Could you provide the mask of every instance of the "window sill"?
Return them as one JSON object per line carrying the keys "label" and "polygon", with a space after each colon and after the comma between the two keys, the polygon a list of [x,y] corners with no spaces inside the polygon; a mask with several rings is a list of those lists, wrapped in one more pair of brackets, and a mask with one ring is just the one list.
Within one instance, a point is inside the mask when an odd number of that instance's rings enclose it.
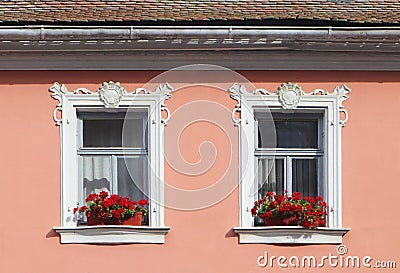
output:
{"label": "window sill", "polygon": [[66,244],[72,243],[81,244],[131,244],[135,243],[152,244],[164,244],[164,236],[170,229],[170,227],[159,227],[137,226],[108,225],[106,226],[90,226],[68,227],[53,227],[53,230],[59,234],[61,238],[61,243]]}
{"label": "window sill", "polygon": [[342,237],[351,229],[345,228],[323,228],[311,229],[294,226],[271,226],[269,227],[233,227],[233,231],[239,235],[239,243],[248,244],[256,243],[273,244],[342,244]]}

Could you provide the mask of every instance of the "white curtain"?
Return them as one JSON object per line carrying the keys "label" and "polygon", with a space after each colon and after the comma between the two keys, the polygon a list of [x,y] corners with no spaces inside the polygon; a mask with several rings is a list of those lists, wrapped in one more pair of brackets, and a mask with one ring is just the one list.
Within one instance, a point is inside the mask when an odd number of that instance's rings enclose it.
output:
{"label": "white curtain", "polygon": [[277,189],[276,182],[276,171],[274,161],[274,159],[261,159],[259,160],[258,169],[258,195],[259,199],[264,197],[267,192],[270,191],[276,191]]}
{"label": "white curtain", "polygon": [[109,156],[83,156],[83,198],[85,198],[91,193],[98,193],[104,190],[111,193],[112,178],[111,157]]}

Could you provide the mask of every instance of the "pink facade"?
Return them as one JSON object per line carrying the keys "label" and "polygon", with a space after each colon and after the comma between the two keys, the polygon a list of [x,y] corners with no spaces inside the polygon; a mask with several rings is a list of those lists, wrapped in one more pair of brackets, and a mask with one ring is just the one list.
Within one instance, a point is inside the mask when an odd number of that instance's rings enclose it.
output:
{"label": "pink facade", "polygon": [[[233,187],[230,194],[207,208],[187,211],[165,207],[165,225],[171,228],[165,236],[165,244],[92,245],[88,244],[61,244],[59,235],[51,229],[60,224],[60,198],[61,194],[60,167],[60,132],[53,119],[53,112],[57,102],[50,97],[49,88],[56,81],[64,84],[71,90],[81,87],[96,91],[103,81],[119,81],[127,91],[143,86],[161,72],[125,71],[3,71],[0,76],[1,123],[3,128],[0,138],[2,145],[1,174],[3,206],[0,224],[0,271],[5,273],[38,272],[165,272],[177,273],[192,272],[260,272],[285,270],[276,265],[272,268],[259,266],[256,260],[267,251],[270,256],[314,256],[318,259],[327,254],[338,255],[336,245],[294,245],[240,244],[232,228],[239,225],[239,193],[237,187]],[[376,261],[396,261],[399,268],[400,262],[398,257],[400,240],[397,234],[400,224],[396,211],[400,185],[397,181],[400,174],[400,149],[397,143],[400,127],[397,111],[400,100],[400,81],[398,72],[288,71],[237,71],[259,88],[275,90],[284,82],[296,82],[307,92],[320,88],[329,91],[344,83],[351,89],[350,98],[344,103],[350,117],[342,132],[342,183],[343,227],[352,229],[343,237],[343,244],[347,247],[349,255],[368,256],[372,257],[371,266]],[[173,148],[170,143],[179,143],[180,152],[184,160],[191,164],[198,162],[204,156],[215,153],[216,159],[207,171],[194,175],[183,174],[165,160],[165,181],[176,188],[191,190],[203,188],[220,179],[236,184],[239,180],[238,129],[233,124],[230,111],[218,113],[215,123],[199,121],[187,126],[181,123],[182,116],[174,115],[182,106],[193,107],[193,115],[210,110],[189,103],[202,101],[215,102],[231,110],[237,105],[227,91],[203,85],[199,86],[193,85],[173,91],[166,104],[173,114],[165,129],[165,150]],[[352,271],[356,269],[326,265],[321,268],[287,268],[297,272],[319,272]],[[176,197],[166,189],[165,202],[173,204]],[[186,127],[177,141],[175,130]],[[396,272],[397,269],[378,269],[384,272]],[[227,125],[226,130],[218,126],[221,122]],[[214,147],[202,144],[207,141],[213,143]],[[370,270],[360,266],[359,272]],[[219,80],[210,79],[210,86]]]}

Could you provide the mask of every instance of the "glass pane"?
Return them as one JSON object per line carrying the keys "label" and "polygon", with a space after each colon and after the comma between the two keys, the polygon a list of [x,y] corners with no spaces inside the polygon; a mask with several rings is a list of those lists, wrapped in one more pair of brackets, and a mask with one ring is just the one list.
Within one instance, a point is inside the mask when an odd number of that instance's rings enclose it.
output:
{"label": "glass pane", "polygon": [[[123,147],[122,142],[125,147],[134,147],[141,148],[145,147],[145,138],[146,138],[143,126],[145,117],[144,113],[139,116],[129,114],[129,118],[125,118],[125,113],[86,113],[81,114],[83,121],[83,147]],[[123,131],[124,133],[124,144],[122,140]]]}
{"label": "glass pane", "polygon": [[[318,120],[322,118],[322,114],[310,114],[306,113],[298,114],[293,114],[273,113],[272,115],[274,120],[276,137],[276,148],[318,148]],[[274,132],[268,119],[258,119],[259,131],[258,148],[274,148],[273,136]]]}
{"label": "glass pane", "polygon": [[258,197],[259,199],[264,197],[266,193],[270,191],[278,193],[283,193],[284,187],[284,159],[259,159],[258,164]]}
{"label": "glass pane", "polygon": [[276,146],[276,138],[275,127],[274,123],[270,120],[266,119],[259,119],[258,122],[258,148],[275,148]]}
{"label": "glass pane", "polygon": [[[147,186],[147,156],[139,156],[141,157],[118,158],[117,161],[118,190],[118,194],[124,197],[128,196],[131,200],[136,201],[143,199],[150,201],[144,193],[148,191]],[[148,214],[143,219],[143,224],[148,224]]]}
{"label": "glass pane", "polygon": [[[284,187],[284,159],[259,159],[258,164],[258,194],[257,199],[262,199],[268,191],[279,193],[283,193]],[[254,217],[254,226],[263,226],[263,220],[258,217]]]}
{"label": "glass pane", "polygon": [[119,158],[117,160],[117,165],[118,187],[118,194],[122,196],[127,196],[134,200],[138,200],[146,198],[143,192],[147,183],[147,161],[145,156],[139,156],[141,157]]}
{"label": "glass pane", "polygon": [[293,192],[299,191],[303,196],[311,196],[316,197],[318,194],[318,186],[317,159],[292,159],[293,169]]}
{"label": "glass pane", "polygon": [[112,178],[111,157],[107,156],[82,156],[83,166],[82,170],[83,178],[83,184],[82,203],[87,196],[91,193],[99,193],[104,190],[111,193]]}

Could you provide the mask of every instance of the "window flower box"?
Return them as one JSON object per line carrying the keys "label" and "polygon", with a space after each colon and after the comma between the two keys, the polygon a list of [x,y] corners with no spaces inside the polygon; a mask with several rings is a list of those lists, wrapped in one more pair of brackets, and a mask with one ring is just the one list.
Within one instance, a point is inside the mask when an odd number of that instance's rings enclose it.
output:
{"label": "window flower box", "polygon": [[140,226],[142,222],[142,217],[149,211],[145,207],[148,203],[146,200],[132,201],[127,197],[122,197],[115,194],[109,195],[107,191],[103,191],[99,194],[93,193],[86,198],[87,206],[78,207],[74,209],[74,213],[85,213],[87,218],[87,226],[100,225],[131,225]]}
{"label": "window flower box", "polygon": [[299,192],[295,192],[291,195],[289,195],[286,189],[284,195],[268,192],[263,199],[256,201],[251,211],[254,216],[258,216],[264,220],[265,226],[300,226],[308,228],[311,228],[326,227],[327,204],[320,195],[315,198],[308,196],[304,196],[303,198]]}

